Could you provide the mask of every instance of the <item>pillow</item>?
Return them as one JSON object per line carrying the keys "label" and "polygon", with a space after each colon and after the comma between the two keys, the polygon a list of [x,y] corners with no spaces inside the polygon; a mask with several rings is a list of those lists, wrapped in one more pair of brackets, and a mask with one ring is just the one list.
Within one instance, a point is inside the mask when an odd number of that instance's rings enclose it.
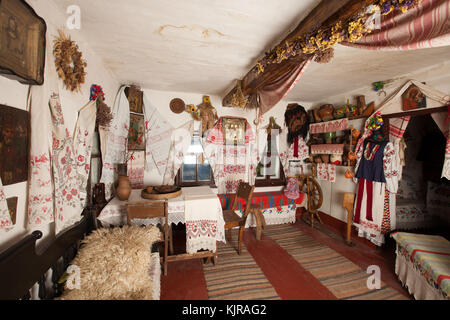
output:
{"label": "pillow", "polygon": [[125,226],[121,228],[104,228],[96,230],[83,240],[81,248],[71,265],[78,267],[80,272],[80,285],[79,289],[68,290],[67,285],[60,300],[148,300],[159,299],[154,297],[152,279],[152,259],[151,246],[162,239],[161,233],[157,227],[153,226],[142,227],[138,226]]}

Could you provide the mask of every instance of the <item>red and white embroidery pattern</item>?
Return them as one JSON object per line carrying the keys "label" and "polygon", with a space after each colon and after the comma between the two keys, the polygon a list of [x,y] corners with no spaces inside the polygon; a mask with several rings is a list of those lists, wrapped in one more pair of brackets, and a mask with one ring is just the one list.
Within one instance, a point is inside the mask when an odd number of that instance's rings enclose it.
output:
{"label": "red and white embroidery pattern", "polygon": [[80,191],[77,176],[77,162],[73,146],[73,140],[64,124],[62,112],[58,94],[53,93],[49,102],[53,123],[53,130],[52,135],[53,139],[52,154],[52,161],[54,184],[54,195],[55,201],[54,205],[55,213],[55,226],[57,234],[79,221],[81,217],[82,207],[80,196]]}

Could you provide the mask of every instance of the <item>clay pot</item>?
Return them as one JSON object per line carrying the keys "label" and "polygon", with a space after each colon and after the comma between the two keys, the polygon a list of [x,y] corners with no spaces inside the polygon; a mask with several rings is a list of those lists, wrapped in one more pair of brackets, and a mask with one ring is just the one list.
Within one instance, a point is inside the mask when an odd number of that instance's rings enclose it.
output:
{"label": "clay pot", "polygon": [[119,200],[123,201],[128,200],[132,190],[130,182],[128,176],[119,176],[119,182],[118,186],[116,190],[116,194],[119,199]]}
{"label": "clay pot", "polygon": [[354,173],[349,169],[347,169],[345,173],[345,177],[349,179],[350,179],[354,177]]}
{"label": "clay pot", "polygon": [[355,152],[351,151],[348,153],[348,159],[352,160],[356,160],[357,158],[357,156]]}
{"label": "clay pot", "polygon": [[328,121],[333,119],[334,108],[332,104],[325,104],[327,105],[322,105],[319,109],[318,114],[321,120],[324,121]]}

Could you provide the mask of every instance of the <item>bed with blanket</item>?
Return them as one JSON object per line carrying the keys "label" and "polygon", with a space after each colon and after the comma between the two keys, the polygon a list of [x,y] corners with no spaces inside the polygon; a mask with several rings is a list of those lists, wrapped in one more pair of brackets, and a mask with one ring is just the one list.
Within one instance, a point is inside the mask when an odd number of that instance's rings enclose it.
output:
{"label": "bed with blanket", "polygon": [[95,229],[94,210],[88,208],[84,210],[82,220],[66,231],[60,234],[44,248],[36,249],[36,241],[42,237],[40,230],[32,233],[11,247],[0,253],[0,273],[2,277],[2,283],[0,287],[0,300],[35,299],[48,300],[52,299],[69,300],[160,300],[160,279],[161,273],[160,256],[158,248],[161,240],[161,231],[156,227],[126,226],[122,228]]}
{"label": "bed with blanket", "polygon": [[405,232],[395,232],[390,235],[396,242],[396,254],[395,271],[400,280],[408,289],[410,293],[414,296],[416,300],[450,300],[450,241],[438,235],[431,235],[417,234]]}

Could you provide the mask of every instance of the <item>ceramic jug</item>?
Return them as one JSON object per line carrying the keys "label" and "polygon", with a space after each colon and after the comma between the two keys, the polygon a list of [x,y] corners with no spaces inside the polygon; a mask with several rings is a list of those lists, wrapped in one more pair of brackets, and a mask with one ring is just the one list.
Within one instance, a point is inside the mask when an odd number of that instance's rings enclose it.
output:
{"label": "ceramic jug", "polygon": [[132,190],[130,182],[128,176],[119,176],[119,182],[118,186],[116,190],[116,194],[120,201],[128,200]]}

